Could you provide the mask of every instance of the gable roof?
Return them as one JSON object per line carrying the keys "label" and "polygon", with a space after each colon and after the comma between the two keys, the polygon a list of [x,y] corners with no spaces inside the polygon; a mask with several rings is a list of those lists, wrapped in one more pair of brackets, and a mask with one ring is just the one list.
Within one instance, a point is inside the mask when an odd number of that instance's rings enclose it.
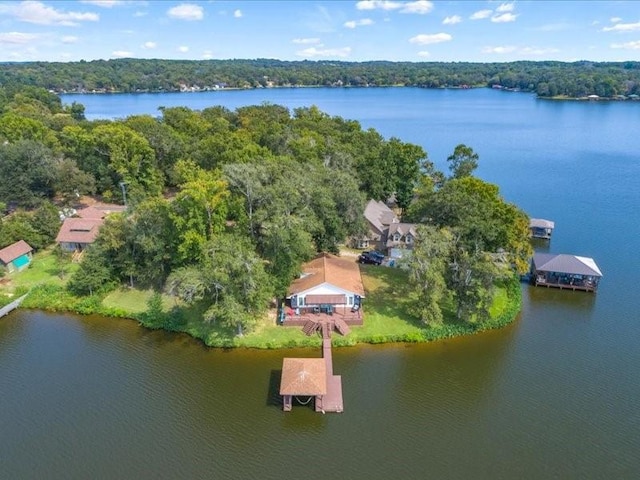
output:
{"label": "gable roof", "polygon": [[312,260],[302,266],[303,276],[293,281],[289,288],[289,295],[296,294],[320,285],[324,283],[328,283],[340,288],[364,297],[364,289],[358,264],[353,261],[344,259],[327,253],[322,253]]}
{"label": "gable roof", "polygon": [[529,227],[532,228],[548,228],[553,229],[555,225],[553,221],[543,219],[531,218],[530,220]]}
{"label": "gable roof", "polygon": [[0,260],[5,264],[9,263],[23,255],[27,254],[33,250],[28,243],[23,240],[20,240],[0,250]]}
{"label": "gable roof", "polygon": [[280,388],[280,395],[295,395],[308,396],[325,395],[327,392],[327,381],[326,364],[324,358],[284,358],[283,363]]}
{"label": "gable roof", "polygon": [[388,237],[390,237],[396,233],[398,233],[403,236],[410,234],[415,237],[416,235],[416,224],[410,223],[394,223],[389,226],[388,233]]}
{"label": "gable roof", "polygon": [[563,254],[558,254],[536,253],[533,258],[534,267],[536,271],[541,271],[563,273],[579,275],[588,275],[601,277],[602,273],[592,258]]}
{"label": "gable roof", "polygon": [[365,207],[364,216],[373,226],[381,232],[385,229],[385,227],[393,223],[397,223],[399,220],[395,214],[384,202],[380,201],[370,200]]}
{"label": "gable roof", "polygon": [[97,236],[100,227],[105,221],[101,218],[67,218],[64,221],[56,238],[56,242],[61,243],[72,243],[89,244],[94,242]]}
{"label": "gable roof", "polygon": [[90,206],[83,209],[77,211],[76,214],[79,217],[87,219],[101,219],[106,216],[106,212],[100,210],[92,206]]}

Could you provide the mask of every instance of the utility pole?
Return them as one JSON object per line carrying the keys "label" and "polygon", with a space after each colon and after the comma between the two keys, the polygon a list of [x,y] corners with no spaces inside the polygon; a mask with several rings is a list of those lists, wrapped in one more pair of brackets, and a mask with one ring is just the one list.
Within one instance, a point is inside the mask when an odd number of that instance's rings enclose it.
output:
{"label": "utility pole", "polygon": [[122,190],[123,200],[125,208],[127,207],[126,190],[126,182],[122,181],[118,183],[119,184]]}

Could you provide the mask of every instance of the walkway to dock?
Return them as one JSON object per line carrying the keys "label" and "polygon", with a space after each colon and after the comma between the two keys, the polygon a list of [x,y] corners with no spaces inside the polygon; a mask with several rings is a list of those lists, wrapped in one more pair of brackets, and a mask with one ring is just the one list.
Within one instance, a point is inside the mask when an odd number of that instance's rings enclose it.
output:
{"label": "walkway to dock", "polygon": [[0,309],[0,318],[6,315],[15,309],[19,307],[22,302],[27,296],[27,294],[25,294],[14,301],[5,306],[1,308]]}
{"label": "walkway to dock", "polygon": [[326,367],[327,385],[327,391],[326,395],[316,397],[315,411],[324,413],[331,412],[342,413],[344,409],[342,390],[341,376],[337,375],[333,375],[332,354],[331,335],[332,326],[329,321],[322,324],[323,344],[322,349]]}

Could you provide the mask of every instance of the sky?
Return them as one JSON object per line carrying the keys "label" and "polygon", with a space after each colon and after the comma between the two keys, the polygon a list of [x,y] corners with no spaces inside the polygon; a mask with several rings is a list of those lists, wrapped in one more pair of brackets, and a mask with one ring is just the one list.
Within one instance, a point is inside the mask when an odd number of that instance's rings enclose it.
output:
{"label": "sky", "polygon": [[367,61],[372,60],[407,61],[431,61],[506,62],[519,60],[602,61],[640,60],[640,1],[448,1],[344,0],[322,1],[293,0],[285,1],[134,1],[118,0],[52,1],[0,1],[0,61],[70,61],[123,58],[200,59],[250,59]]}

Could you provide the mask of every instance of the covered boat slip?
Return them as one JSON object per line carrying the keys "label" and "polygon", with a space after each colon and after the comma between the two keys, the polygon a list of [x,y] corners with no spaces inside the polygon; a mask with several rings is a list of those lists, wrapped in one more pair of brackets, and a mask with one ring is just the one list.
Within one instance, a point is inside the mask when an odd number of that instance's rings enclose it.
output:
{"label": "covered boat slip", "polygon": [[531,268],[531,281],[534,285],[566,289],[596,292],[602,275],[602,273],[592,258],[563,254],[556,254],[536,253],[532,259]]}
{"label": "covered boat slip", "polygon": [[554,222],[546,219],[531,218],[529,223],[530,235],[535,238],[546,239],[550,239],[555,226]]}

